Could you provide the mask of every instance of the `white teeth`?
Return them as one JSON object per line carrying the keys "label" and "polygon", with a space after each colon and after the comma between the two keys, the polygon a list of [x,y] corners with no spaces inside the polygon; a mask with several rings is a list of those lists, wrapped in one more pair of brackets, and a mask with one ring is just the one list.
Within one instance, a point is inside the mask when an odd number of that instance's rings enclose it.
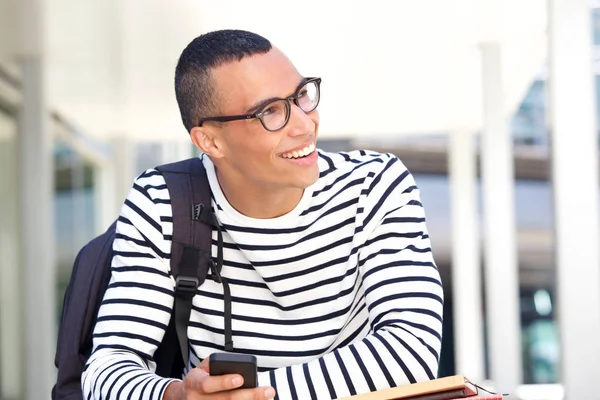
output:
{"label": "white teeth", "polygon": [[312,153],[315,149],[315,147],[314,143],[311,143],[310,145],[298,151],[294,151],[289,153],[282,154],[282,157],[285,158],[289,159],[302,157],[307,156]]}

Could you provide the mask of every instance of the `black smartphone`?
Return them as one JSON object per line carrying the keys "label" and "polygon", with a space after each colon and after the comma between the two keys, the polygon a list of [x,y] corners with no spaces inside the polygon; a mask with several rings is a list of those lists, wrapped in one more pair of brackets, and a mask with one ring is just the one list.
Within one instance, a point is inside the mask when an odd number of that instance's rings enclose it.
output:
{"label": "black smartphone", "polygon": [[240,374],[243,378],[244,382],[241,388],[252,388],[257,387],[257,360],[255,356],[235,353],[212,353],[209,358],[209,365],[210,375]]}

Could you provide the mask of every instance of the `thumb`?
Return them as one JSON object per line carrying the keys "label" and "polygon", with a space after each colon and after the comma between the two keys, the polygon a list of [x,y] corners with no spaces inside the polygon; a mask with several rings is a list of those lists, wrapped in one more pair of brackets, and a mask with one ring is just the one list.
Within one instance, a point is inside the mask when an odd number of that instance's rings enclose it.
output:
{"label": "thumb", "polygon": [[209,367],[209,359],[208,357],[204,359],[203,359],[200,364],[195,368],[197,368],[202,370],[208,374],[210,374]]}

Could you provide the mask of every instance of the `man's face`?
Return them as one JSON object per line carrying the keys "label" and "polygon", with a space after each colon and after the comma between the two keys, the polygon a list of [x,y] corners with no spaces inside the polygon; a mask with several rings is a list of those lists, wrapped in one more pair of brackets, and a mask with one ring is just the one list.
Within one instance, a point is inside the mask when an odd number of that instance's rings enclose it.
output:
{"label": "man's face", "polygon": [[[304,189],[315,182],[319,175],[316,149],[308,156],[301,158],[291,158],[294,151],[313,149],[316,144],[319,120],[319,113],[315,110],[306,115],[295,103],[291,102],[290,119],[283,129],[273,132],[267,131],[258,119],[233,121],[222,124],[205,124],[208,134],[215,138],[219,151],[211,156],[221,175],[226,174],[228,180],[244,187],[273,190],[291,188]],[[274,48],[267,53],[256,55],[226,64],[213,70],[212,75],[218,93],[221,115],[238,115],[258,111],[252,108],[265,100],[272,98],[286,98],[295,93],[304,79],[281,51]]]}

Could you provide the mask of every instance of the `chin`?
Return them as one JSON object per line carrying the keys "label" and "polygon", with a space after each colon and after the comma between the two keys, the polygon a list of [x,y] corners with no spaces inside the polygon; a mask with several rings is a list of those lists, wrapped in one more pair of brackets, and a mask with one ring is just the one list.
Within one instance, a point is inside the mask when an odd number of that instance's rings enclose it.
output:
{"label": "chin", "polygon": [[305,176],[298,177],[295,180],[295,186],[302,189],[305,189],[314,184],[319,178],[319,172],[318,168],[315,168],[314,171],[306,172],[308,173],[302,174]]}

